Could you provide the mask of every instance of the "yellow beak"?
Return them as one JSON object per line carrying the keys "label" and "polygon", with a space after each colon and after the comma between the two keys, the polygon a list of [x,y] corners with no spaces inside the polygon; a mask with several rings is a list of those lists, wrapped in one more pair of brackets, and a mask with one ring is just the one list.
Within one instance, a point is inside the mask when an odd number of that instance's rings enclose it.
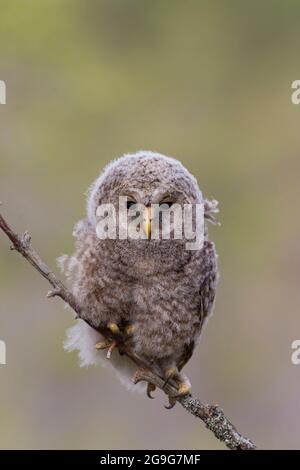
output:
{"label": "yellow beak", "polygon": [[151,207],[146,207],[145,210],[144,215],[143,228],[146,235],[148,239],[151,237],[151,228],[152,214]]}

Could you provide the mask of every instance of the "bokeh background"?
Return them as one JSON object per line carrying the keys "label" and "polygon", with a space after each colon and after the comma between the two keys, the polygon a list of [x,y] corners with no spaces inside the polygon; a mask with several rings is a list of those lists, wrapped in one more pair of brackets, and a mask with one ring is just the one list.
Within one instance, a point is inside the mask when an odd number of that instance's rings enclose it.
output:
{"label": "bokeh background", "polygon": [[[291,342],[300,337],[299,302],[300,253],[299,236],[300,108],[291,103],[291,82],[299,78],[300,6],[298,1],[283,1],[111,0],[90,1],[78,0],[0,0],[0,78],[7,84],[7,104],[0,107],[0,199],[3,203],[1,211],[18,231],[30,229],[35,247],[53,268],[56,256],[73,251],[72,227],[85,211],[85,190],[107,162],[123,153],[143,149],[155,150],[179,158],[196,176],[205,195],[219,199],[221,227],[210,227],[211,238],[216,242],[220,260],[221,277],[215,311],[205,331],[200,346],[186,369],[193,383],[193,391],[204,401],[220,404],[239,429],[263,448],[300,448],[300,367],[291,364]],[[76,354],[66,354],[62,347],[65,329],[74,323],[73,316],[58,300],[45,300],[48,284],[16,254],[9,251],[7,238],[0,234],[0,338],[7,344],[7,365],[0,365],[0,448],[135,449],[199,449],[224,447],[201,424],[178,406],[171,412],[162,408],[165,398],[159,393],[154,401],[126,391],[109,371],[98,367],[83,370],[78,367]]]}

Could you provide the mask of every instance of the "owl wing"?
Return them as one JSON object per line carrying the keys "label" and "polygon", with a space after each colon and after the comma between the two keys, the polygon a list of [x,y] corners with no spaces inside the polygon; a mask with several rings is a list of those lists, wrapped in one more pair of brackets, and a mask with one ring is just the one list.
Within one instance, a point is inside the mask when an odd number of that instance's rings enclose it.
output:
{"label": "owl wing", "polygon": [[[199,316],[200,324],[198,330],[199,336],[205,323],[213,309],[218,279],[218,273],[217,256],[214,243],[210,241],[205,241],[201,251],[200,262],[199,289]],[[191,357],[195,347],[195,342],[193,339],[190,343],[185,345],[183,353],[177,365],[179,370],[181,370]]]}
{"label": "owl wing", "polygon": [[199,290],[200,302],[199,317],[200,315],[201,329],[202,329],[205,322],[213,309],[218,279],[218,273],[217,256],[214,243],[210,241],[205,241],[203,249],[203,253],[201,262],[201,266],[200,285]]}
{"label": "owl wing", "polygon": [[87,219],[83,219],[76,223],[73,231],[73,235],[75,239],[75,251],[72,256],[67,255],[63,255],[57,259],[57,263],[59,267],[66,277],[69,282],[71,287],[76,283],[78,277],[78,273],[84,254],[90,245],[91,239],[95,236],[91,226]]}

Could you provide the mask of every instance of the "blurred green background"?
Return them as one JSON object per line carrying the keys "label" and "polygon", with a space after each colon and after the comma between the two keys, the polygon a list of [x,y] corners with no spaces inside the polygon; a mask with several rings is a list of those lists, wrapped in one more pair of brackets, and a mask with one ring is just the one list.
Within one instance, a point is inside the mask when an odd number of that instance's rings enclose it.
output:
{"label": "blurred green background", "polygon": [[[97,1],[71,0],[0,0],[0,79],[6,80],[8,104],[0,106],[0,198],[3,202],[2,212],[18,231],[30,229],[35,247],[53,268],[56,256],[73,251],[72,227],[85,211],[85,190],[107,162],[123,153],[146,148],[179,158],[195,175],[205,195],[220,200],[222,227],[210,227],[211,238],[216,242],[220,260],[221,276],[215,312],[207,327],[199,348],[185,370],[192,380],[194,393],[204,401],[220,404],[238,428],[263,448],[300,448],[299,396],[300,368],[291,364],[291,342],[300,337],[299,302],[300,255],[299,250],[299,133],[300,107],[291,104],[291,82],[299,78],[300,2],[290,0],[284,1],[110,0]],[[66,354],[62,347],[65,329],[73,323],[72,313],[64,309],[60,300],[45,300],[48,284],[16,254],[8,250],[8,241],[0,233],[0,338],[7,344],[7,366],[0,365],[0,448],[114,448],[199,449],[223,447],[201,424],[178,406],[171,412],[163,408],[164,397],[159,393],[154,401],[126,391],[107,370],[101,368],[79,369],[76,354]]]}

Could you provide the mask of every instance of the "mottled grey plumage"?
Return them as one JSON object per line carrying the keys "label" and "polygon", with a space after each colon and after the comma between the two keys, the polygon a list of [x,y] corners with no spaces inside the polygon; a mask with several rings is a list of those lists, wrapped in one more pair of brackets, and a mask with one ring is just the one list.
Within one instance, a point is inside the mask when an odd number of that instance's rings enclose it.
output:
{"label": "mottled grey plumage", "polygon": [[[89,191],[87,207],[87,217],[75,226],[76,250],[72,257],[63,257],[61,261],[78,302],[84,307],[85,319],[95,327],[104,327],[112,321],[122,328],[129,324],[135,324],[133,334],[127,339],[137,355],[150,363],[162,377],[166,377],[166,371],[176,367],[180,371],[192,354],[206,320],[213,307],[218,273],[214,244],[208,240],[207,232],[202,250],[191,251],[185,249],[186,240],[99,240],[96,234],[96,210],[99,204],[109,202],[117,204],[119,195],[130,196],[147,206],[152,203],[158,203],[165,198],[180,204],[204,202],[195,179],[178,161],[155,153],[142,151],[132,155],[126,155],[110,164],[95,182]],[[96,363],[104,357],[102,351],[95,351],[95,342],[99,340],[98,333],[80,321],[69,333],[67,349],[79,348],[83,364]],[[126,376],[132,373],[133,368],[126,358],[114,351],[110,363],[118,370],[122,369]],[[206,200],[204,204],[207,219],[212,219],[211,212],[215,211],[215,200],[211,204]]]}

